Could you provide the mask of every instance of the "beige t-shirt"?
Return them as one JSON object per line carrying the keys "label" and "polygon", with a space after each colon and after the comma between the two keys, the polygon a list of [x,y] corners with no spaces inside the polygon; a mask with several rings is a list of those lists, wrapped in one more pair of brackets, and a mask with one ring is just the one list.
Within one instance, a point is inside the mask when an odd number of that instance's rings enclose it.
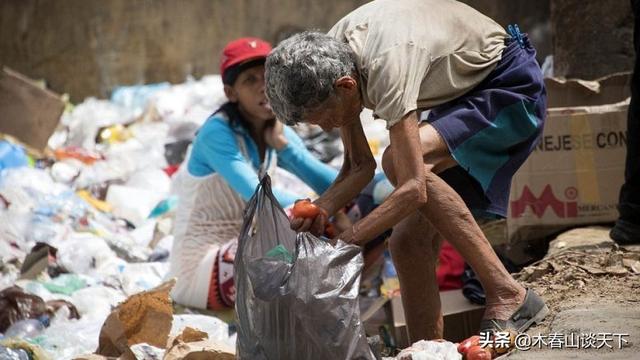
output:
{"label": "beige t-shirt", "polygon": [[356,55],[364,106],[373,110],[375,116],[386,120],[388,129],[399,121],[406,114],[417,109],[427,109],[459,97],[486,78],[500,59],[507,35],[504,29],[491,19],[470,7],[455,0],[375,0],[360,7],[343,18],[329,31],[329,35],[349,44]]}

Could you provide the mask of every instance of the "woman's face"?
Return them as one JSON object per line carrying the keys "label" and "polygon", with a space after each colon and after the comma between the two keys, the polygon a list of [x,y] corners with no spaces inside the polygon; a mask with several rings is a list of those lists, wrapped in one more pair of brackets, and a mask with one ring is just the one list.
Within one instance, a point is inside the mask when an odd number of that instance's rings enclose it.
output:
{"label": "woman's face", "polygon": [[228,87],[226,92],[227,96],[231,102],[236,102],[245,117],[252,121],[265,121],[273,119],[275,117],[266,97],[265,92],[265,80],[264,73],[265,69],[264,65],[258,65],[245,70],[239,74],[234,84]]}

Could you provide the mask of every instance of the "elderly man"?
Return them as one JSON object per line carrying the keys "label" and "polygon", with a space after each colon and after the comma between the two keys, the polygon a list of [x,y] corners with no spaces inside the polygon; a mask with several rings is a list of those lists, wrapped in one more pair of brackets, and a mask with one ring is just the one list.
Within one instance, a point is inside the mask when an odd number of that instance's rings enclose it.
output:
{"label": "elderly man", "polygon": [[301,33],[282,42],[269,56],[266,64],[267,96],[277,117],[289,124],[304,122],[320,125],[325,130],[340,128],[345,151],[343,166],[335,182],[315,203],[324,210],[314,219],[292,219],[292,229],[320,233],[328,216],[341,208],[369,182],[376,166],[359,119],[363,107],[372,108],[376,117],[386,120],[391,143],[383,157],[383,169],[396,189],[379,207],[339,236],[344,241],[361,245],[387,229],[394,227],[389,245],[399,277],[409,332],[411,340],[441,338],[443,325],[435,273],[435,263],[441,239],[447,239],[476,271],[486,291],[487,304],[481,331],[495,331],[508,328],[523,331],[546,316],[548,309],[539,297],[516,282],[504,268],[474,219],[499,218],[506,216],[511,177],[533,149],[542,130],[546,101],[542,75],[535,58],[535,51],[525,36],[514,30],[511,37],[495,22],[467,6],[454,0],[377,0],[360,7],[338,22],[327,35],[314,32]]}

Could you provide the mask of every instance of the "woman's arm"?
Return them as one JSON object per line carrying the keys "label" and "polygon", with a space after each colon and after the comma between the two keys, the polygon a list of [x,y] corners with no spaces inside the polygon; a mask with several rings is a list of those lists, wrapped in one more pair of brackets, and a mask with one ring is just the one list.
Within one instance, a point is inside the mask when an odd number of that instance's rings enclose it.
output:
{"label": "woman's arm", "polygon": [[[194,142],[188,165],[189,172],[195,176],[204,176],[214,172],[222,176],[232,189],[239,193],[243,200],[248,201],[254,193],[259,181],[258,175],[251,163],[251,159],[247,159],[242,155],[235,136],[228,124],[222,120],[213,118],[207,121],[198,134]],[[274,194],[282,207],[286,207],[292,204],[299,196],[281,189],[274,188]]]}
{"label": "woman's arm", "polygon": [[278,151],[278,165],[290,172],[294,174],[313,189],[317,194],[321,194],[325,192],[336,178],[337,174],[337,170],[325,164],[310,153],[305,146],[303,142],[293,129],[284,126],[284,135],[288,141],[286,146]]}

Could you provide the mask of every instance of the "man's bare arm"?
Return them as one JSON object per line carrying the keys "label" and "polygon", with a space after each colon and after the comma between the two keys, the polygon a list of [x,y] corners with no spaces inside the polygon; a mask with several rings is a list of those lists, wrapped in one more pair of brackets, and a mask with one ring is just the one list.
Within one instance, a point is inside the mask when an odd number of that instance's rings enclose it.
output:
{"label": "man's bare arm", "polygon": [[342,208],[350,201],[356,197],[366,185],[370,182],[374,175],[376,164],[372,154],[361,124],[359,119],[340,128],[342,141],[344,146],[344,160],[343,165],[337,178],[327,191],[314,202],[330,214],[332,214]]}
{"label": "man's bare arm", "polygon": [[360,245],[364,244],[395,225],[407,216],[426,204],[427,199],[426,182],[426,170],[422,154],[418,120],[416,112],[411,112],[390,129],[390,145],[393,156],[393,165],[397,183],[397,187],[383,203],[366,217],[358,222],[349,230],[340,235],[339,238],[347,242],[352,242]]}

